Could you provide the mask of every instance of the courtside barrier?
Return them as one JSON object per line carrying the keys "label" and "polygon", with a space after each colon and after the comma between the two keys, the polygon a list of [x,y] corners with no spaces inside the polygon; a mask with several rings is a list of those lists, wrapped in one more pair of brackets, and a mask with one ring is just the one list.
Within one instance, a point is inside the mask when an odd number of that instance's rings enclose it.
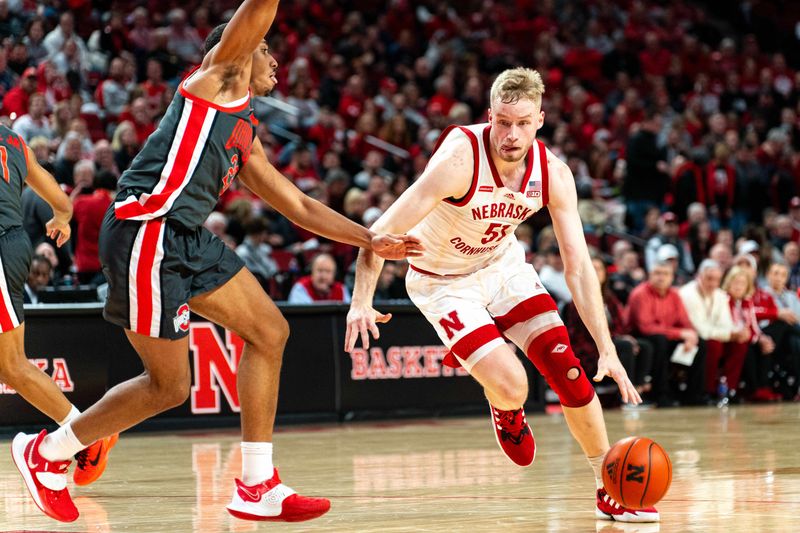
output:
{"label": "courtside barrier", "polygon": [[[343,305],[297,306],[278,304],[290,324],[291,333],[283,360],[278,411],[279,421],[304,420],[343,420],[368,417],[443,415],[485,411],[485,401],[480,387],[462,370],[454,370],[441,364],[446,351],[425,319],[412,305],[389,303],[378,307],[393,314],[392,322],[381,326],[381,337],[366,350],[359,348],[350,355],[343,351],[345,318],[348,308]],[[81,409],[88,407],[110,387],[142,372],[142,365],[129,344],[122,329],[103,320],[101,304],[26,306],[26,348],[29,359],[54,379],[70,400]],[[192,370],[192,385],[189,399],[183,405],[159,415],[156,420],[183,427],[235,424],[239,407],[236,385],[236,372],[244,344],[239,337],[199,317],[192,316],[189,357]],[[47,419],[9,388],[0,383],[0,430],[49,423]],[[542,410],[544,405],[543,381],[525,359],[531,382],[528,410]]]}

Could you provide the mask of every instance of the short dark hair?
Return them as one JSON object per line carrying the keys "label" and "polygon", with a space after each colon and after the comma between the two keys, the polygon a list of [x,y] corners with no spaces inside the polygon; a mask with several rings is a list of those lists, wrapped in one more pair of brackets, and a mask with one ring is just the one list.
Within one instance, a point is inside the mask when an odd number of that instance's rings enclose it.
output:
{"label": "short dark hair", "polygon": [[[209,34],[206,39],[204,45],[204,55],[208,54],[221,40],[222,35],[228,23],[222,23],[214,28]],[[263,37],[266,38],[266,35]]]}
{"label": "short dark hair", "polygon": [[269,230],[269,226],[267,220],[263,217],[255,217],[249,221],[244,225],[245,235],[257,235]]}
{"label": "short dark hair", "polygon": [[43,255],[39,254],[37,254],[32,256],[31,263],[31,267],[32,267],[34,263],[42,263],[47,265],[51,271],[53,270],[53,266],[49,259]]}
{"label": "short dark hair", "polygon": [[214,28],[209,34],[206,39],[204,45],[204,55],[208,54],[220,41],[223,33],[228,23],[222,23]]}

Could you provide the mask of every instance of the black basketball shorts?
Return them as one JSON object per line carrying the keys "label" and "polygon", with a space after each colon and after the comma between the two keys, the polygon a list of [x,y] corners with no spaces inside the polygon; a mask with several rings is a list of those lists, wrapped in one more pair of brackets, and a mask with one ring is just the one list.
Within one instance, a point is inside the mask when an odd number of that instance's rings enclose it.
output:
{"label": "black basketball shorts", "polygon": [[99,253],[103,271],[109,286],[104,311],[106,320],[143,335],[169,339],[180,339],[189,333],[189,300],[193,297],[213,290],[223,285],[244,267],[243,261],[218,238],[202,226],[195,229],[189,229],[161,218],[144,221],[121,220],[116,218],[113,203],[106,214],[100,232]]}

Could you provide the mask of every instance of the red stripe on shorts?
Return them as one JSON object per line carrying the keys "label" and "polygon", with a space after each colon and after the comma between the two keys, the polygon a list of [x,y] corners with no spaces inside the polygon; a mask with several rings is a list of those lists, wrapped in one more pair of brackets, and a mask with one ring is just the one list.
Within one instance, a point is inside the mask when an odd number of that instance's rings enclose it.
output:
{"label": "red stripe on shorts", "polygon": [[164,221],[160,219],[153,221],[147,221],[136,273],[137,301],[137,323],[135,332],[146,335],[150,335],[153,310],[153,290],[151,278],[161,227]]}
{"label": "red stripe on shorts", "polygon": [[[14,327],[9,311],[6,307],[4,301],[3,295],[0,293],[0,332],[4,332],[11,331]],[[10,293],[9,295],[8,295],[10,300]]]}
{"label": "red stripe on shorts", "polygon": [[468,359],[473,353],[486,344],[496,339],[502,338],[495,324],[488,324],[478,328],[464,336],[452,346],[451,351],[459,357],[464,360]]}
{"label": "red stripe on shorts", "polygon": [[495,322],[501,331],[507,330],[516,324],[526,321],[541,314],[552,311],[557,311],[557,305],[553,299],[549,294],[539,294],[523,301],[518,304],[505,314],[494,318]]}

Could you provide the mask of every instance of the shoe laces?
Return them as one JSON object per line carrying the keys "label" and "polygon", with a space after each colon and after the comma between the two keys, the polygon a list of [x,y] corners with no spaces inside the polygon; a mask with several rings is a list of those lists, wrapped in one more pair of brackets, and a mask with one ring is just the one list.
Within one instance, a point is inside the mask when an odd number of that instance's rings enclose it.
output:
{"label": "shoe laces", "polygon": [[523,438],[529,431],[527,424],[526,424],[522,408],[511,411],[502,411],[497,409],[493,409],[497,421],[500,427],[501,436],[502,440],[510,440],[517,445],[523,440]]}

